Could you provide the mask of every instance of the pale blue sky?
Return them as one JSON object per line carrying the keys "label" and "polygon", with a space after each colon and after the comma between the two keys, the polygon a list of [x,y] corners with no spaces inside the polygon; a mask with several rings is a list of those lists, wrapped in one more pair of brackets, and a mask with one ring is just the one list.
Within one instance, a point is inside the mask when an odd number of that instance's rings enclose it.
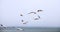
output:
{"label": "pale blue sky", "polygon": [[[0,23],[3,24],[4,26],[24,26],[25,27],[26,26],[26,27],[36,27],[37,26],[37,27],[60,27],[60,0],[0,0]],[[33,18],[32,18],[32,15],[27,15],[28,12],[35,11],[36,12],[36,10],[38,10],[38,9],[42,9],[43,11],[41,13],[36,13],[41,16],[41,19],[37,21],[32,20]],[[21,19],[24,19],[25,21],[29,21],[29,23],[24,25],[22,24],[21,23],[20,21]],[[24,14],[24,17],[21,17],[19,16],[20,13],[23,13]],[[28,18],[31,18],[31,19],[28,19]],[[36,15],[35,15],[36,16]],[[28,17],[27,16],[28,16]],[[27,18],[26,17],[27,17]]]}

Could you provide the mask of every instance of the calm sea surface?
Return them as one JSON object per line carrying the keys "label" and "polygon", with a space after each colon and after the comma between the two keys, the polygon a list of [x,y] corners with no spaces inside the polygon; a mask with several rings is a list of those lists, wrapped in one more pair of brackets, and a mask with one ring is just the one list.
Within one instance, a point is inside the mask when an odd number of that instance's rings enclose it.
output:
{"label": "calm sea surface", "polygon": [[[51,27],[52,28],[42,27],[8,27],[4,28],[6,27],[1,28],[0,26],[0,32],[60,32],[60,28],[53,28]],[[21,30],[20,31],[20,29],[21,29]]]}

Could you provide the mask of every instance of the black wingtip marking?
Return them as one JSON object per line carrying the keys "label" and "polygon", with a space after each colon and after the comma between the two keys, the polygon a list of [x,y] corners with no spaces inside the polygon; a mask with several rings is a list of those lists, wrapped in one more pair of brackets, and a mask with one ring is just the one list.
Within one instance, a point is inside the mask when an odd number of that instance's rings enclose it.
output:
{"label": "black wingtip marking", "polygon": [[20,14],[20,16],[23,16],[23,14]]}
{"label": "black wingtip marking", "polygon": [[37,10],[37,12],[40,12],[44,10],[42,10]]}

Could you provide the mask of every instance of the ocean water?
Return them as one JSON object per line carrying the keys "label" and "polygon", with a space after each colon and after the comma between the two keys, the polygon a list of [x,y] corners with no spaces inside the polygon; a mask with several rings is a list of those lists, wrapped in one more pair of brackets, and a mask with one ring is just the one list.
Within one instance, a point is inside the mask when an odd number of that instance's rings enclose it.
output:
{"label": "ocean water", "polygon": [[[44,27],[9,27],[3,28],[5,27],[1,28],[0,26],[0,32],[60,32],[60,28],[51,28],[53,27],[50,28]],[[22,29],[21,31],[20,28]],[[18,28],[19,28],[19,29],[18,29]]]}

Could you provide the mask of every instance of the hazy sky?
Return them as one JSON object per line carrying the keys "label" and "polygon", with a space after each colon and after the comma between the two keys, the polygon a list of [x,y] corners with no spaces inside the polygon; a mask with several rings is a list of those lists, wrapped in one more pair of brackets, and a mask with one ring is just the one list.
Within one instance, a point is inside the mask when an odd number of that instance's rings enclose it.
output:
{"label": "hazy sky", "polygon": [[[29,27],[37,27],[35,26],[40,27],[60,27],[60,0],[0,0],[0,24],[3,24],[5,26],[23,26],[26,27],[24,26]],[[36,12],[38,9],[42,9],[43,11],[41,13],[37,13],[40,17],[41,15],[41,19],[36,21],[32,19],[34,18],[31,18],[36,16],[37,15],[32,16],[34,15],[27,15],[27,13],[32,11]],[[28,21],[28,24],[23,25],[20,20],[23,19],[25,20],[23,21]],[[25,16],[22,17],[21,18],[19,14],[21,13]]]}

